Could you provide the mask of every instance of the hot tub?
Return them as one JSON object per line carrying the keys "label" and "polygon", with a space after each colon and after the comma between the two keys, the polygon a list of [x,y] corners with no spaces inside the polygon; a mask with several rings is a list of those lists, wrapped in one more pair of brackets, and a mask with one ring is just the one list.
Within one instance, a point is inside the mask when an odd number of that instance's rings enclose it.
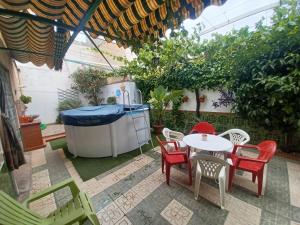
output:
{"label": "hot tub", "polygon": [[[61,117],[65,127],[68,149],[74,156],[89,157],[105,157],[114,156],[131,151],[139,147],[132,117],[136,117],[134,122],[137,130],[145,127],[145,117],[148,125],[150,124],[149,117],[149,109],[148,105],[131,105],[131,111],[128,106],[120,105],[102,105],[100,106],[83,107],[74,109],[61,112]],[[142,129],[137,132],[138,138],[140,143],[149,141],[151,137],[148,129]]]}

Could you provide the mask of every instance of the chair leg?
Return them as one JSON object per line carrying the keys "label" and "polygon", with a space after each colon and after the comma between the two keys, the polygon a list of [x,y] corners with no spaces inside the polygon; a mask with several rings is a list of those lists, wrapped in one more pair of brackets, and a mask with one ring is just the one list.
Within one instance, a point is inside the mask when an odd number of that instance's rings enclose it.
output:
{"label": "chair leg", "polygon": [[257,193],[258,197],[260,196],[262,192],[263,178],[263,171],[262,171],[257,174],[258,184],[258,195]]}
{"label": "chair leg", "polygon": [[252,174],[252,181],[254,184],[256,180],[256,176],[253,172]]}
{"label": "chair leg", "polygon": [[220,203],[221,209],[224,209],[225,207],[225,180],[221,178],[219,178],[219,185],[220,199]]}
{"label": "chair leg", "polygon": [[263,178],[262,189],[262,193],[260,194],[264,195],[265,193],[267,178],[267,176],[268,164],[265,164],[263,174]]}
{"label": "chair leg", "polygon": [[169,185],[170,175],[171,166],[167,163],[166,164],[166,179],[167,185]]}
{"label": "chair leg", "polygon": [[231,166],[230,167],[229,171],[228,186],[228,191],[231,191],[233,178],[235,173],[235,167]]}
{"label": "chair leg", "polygon": [[190,160],[188,163],[189,177],[189,185],[192,185],[192,168]]}
{"label": "chair leg", "polygon": [[162,162],[161,160],[162,168],[162,173],[164,173],[164,158],[162,156],[161,158]]}
{"label": "chair leg", "polygon": [[194,189],[194,196],[195,200],[198,200],[198,197],[200,189],[201,178],[201,174],[200,172],[196,172],[195,184]]}

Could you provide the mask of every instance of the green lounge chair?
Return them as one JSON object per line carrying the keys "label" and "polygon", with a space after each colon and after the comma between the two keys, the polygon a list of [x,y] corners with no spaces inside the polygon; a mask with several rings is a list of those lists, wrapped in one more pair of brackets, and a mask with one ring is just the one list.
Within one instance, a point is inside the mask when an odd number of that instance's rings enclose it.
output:
{"label": "green lounge chair", "polygon": [[[33,195],[22,204],[13,199],[2,191],[0,191],[0,224],[3,225],[65,225],[74,224],[79,225],[88,220],[94,225],[100,225],[93,208],[87,195],[79,190],[75,182],[71,179],[67,179],[67,180],[52,186],[40,192]],[[73,198],[67,204],[51,213],[46,219],[33,212],[28,208],[29,203],[35,201],[65,187],[69,187],[71,191]]]}

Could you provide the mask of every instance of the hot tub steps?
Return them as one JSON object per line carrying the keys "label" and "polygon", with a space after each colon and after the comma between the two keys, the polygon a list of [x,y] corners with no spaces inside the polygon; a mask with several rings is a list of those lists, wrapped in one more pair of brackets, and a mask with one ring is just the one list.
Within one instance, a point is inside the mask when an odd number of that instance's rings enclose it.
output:
{"label": "hot tub steps", "polygon": [[[136,135],[137,140],[140,150],[141,154],[143,154],[142,150],[142,146],[145,144],[149,144],[149,140],[153,149],[154,147],[153,143],[152,141],[150,127],[148,123],[146,113],[145,115],[145,110],[142,110],[142,114],[137,115],[133,112],[137,110],[133,110],[131,106],[131,105],[129,92],[127,90],[123,90],[123,104],[125,104],[125,100],[126,94],[128,99],[129,110],[132,120]],[[145,141],[146,140],[140,140],[138,132],[143,131],[145,130],[149,131],[147,133],[149,139]],[[143,119],[143,123],[144,123],[143,127],[139,128],[136,127],[138,127],[136,123],[136,121],[139,119]],[[140,95],[140,102],[141,106],[139,107],[143,107],[143,98],[142,93],[138,88],[137,92],[138,91]]]}

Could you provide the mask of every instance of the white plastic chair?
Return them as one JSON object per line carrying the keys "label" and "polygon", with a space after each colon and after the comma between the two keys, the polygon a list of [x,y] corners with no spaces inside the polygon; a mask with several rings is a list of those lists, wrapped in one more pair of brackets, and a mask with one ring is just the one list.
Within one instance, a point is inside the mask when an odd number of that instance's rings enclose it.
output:
{"label": "white plastic chair", "polygon": [[[184,134],[180,132],[174,131],[167,128],[164,128],[162,132],[167,142],[168,141],[176,141],[178,145],[178,147],[182,149],[186,149],[187,147],[187,146],[183,141]],[[170,144],[167,145],[167,150],[174,148],[174,145]]]}
{"label": "white plastic chair", "polygon": [[249,142],[250,141],[250,137],[249,134],[244,131],[240,129],[230,129],[218,135],[219,136],[223,137],[227,135],[229,135],[229,140],[235,145],[243,145]]}
{"label": "white plastic chair", "polygon": [[201,177],[203,176],[211,179],[218,180],[219,185],[220,199],[220,203],[221,209],[224,209],[225,205],[225,195],[226,173],[225,168],[227,163],[223,160],[210,155],[198,155],[195,159],[197,160],[196,175],[195,185],[194,196],[197,201],[200,189]]}

